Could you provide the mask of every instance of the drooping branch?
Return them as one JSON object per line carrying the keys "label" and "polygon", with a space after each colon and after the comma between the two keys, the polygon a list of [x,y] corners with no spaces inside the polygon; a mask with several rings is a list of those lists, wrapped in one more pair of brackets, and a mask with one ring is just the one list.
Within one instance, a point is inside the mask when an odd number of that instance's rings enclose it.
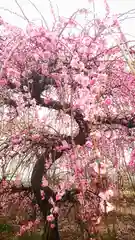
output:
{"label": "drooping branch", "polygon": [[131,114],[131,116],[127,118],[126,116],[121,118],[116,118],[118,117],[114,118],[109,117],[102,119],[101,120],[99,116],[97,119],[97,124],[107,124],[111,125],[109,124],[113,125],[111,124],[119,125],[123,126],[129,128],[127,129],[135,128],[135,116],[132,116]]}

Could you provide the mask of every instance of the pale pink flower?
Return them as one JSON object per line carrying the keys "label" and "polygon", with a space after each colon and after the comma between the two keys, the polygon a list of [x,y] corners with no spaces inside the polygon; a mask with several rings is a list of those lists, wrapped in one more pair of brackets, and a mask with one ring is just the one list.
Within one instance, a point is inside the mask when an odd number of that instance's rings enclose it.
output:
{"label": "pale pink flower", "polygon": [[79,83],[82,83],[83,79],[83,76],[81,74],[77,74],[75,77],[75,81]]}
{"label": "pale pink flower", "polygon": [[13,136],[11,139],[12,144],[19,144],[21,142],[21,138],[18,136]]}
{"label": "pale pink flower", "polygon": [[56,215],[57,213],[58,215],[59,209],[56,205],[53,210],[53,211]]}
{"label": "pale pink flower", "polygon": [[85,145],[89,148],[93,147],[92,146],[92,142],[88,140],[89,141],[86,141]]}
{"label": "pale pink flower", "polygon": [[89,77],[85,76],[83,78],[83,86],[86,87],[89,85]]}
{"label": "pale pink flower", "polygon": [[39,141],[41,138],[40,134],[33,134],[31,137],[32,140],[35,141]]}
{"label": "pale pink flower", "polygon": [[[106,213],[108,213],[112,211],[114,211],[115,207],[110,203],[106,201],[106,203],[103,201],[102,202],[101,200],[100,205],[102,212],[105,212],[105,209],[106,209]],[[105,204],[106,204],[106,208],[105,208]]]}
{"label": "pale pink flower", "polygon": [[55,206],[49,210],[51,211],[49,212],[56,214],[58,214],[59,210],[60,209],[56,206]]}
{"label": "pale pink flower", "polygon": [[51,55],[51,52],[49,51],[45,51],[43,57],[44,55],[44,59],[49,59]]}
{"label": "pale pink flower", "polygon": [[13,82],[16,86],[17,87],[19,88],[21,85],[20,81],[14,80]]}
{"label": "pale pink flower", "polygon": [[44,187],[48,186],[48,182],[46,178],[44,176],[42,179],[42,186]]}
{"label": "pale pink flower", "polygon": [[49,198],[49,204],[50,202],[53,206],[54,208],[55,204],[55,203],[52,197]]}
{"label": "pale pink flower", "polygon": [[45,198],[45,194],[43,190],[40,190],[41,198],[43,201]]}
{"label": "pale pink flower", "polygon": [[100,192],[99,195],[100,198],[101,196],[102,200],[107,200],[106,197],[106,196],[105,192]]}
{"label": "pale pink flower", "polygon": [[82,54],[87,52],[88,48],[85,46],[81,47],[80,46],[79,53],[81,53]]}
{"label": "pale pink flower", "polygon": [[80,62],[79,65],[79,67],[81,71],[84,70],[85,66],[83,62]]}
{"label": "pale pink flower", "polygon": [[106,192],[106,193],[108,197],[108,200],[109,198],[114,196],[114,191],[112,189],[108,189]]}
{"label": "pale pink flower", "polygon": [[10,77],[16,78],[20,78],[20,72],[12,68],[8,68],[7,71],[7,76]]}
{"label": "pale pink flower", "polygon": [[17,175],[15,180],[14,183],[17,187],[20,187],[21,185],[21,181],[19,175]]}
{"label": "pale pink flower", "polygon": [[39,59],[39,54],[35,53],[34,56],[35,60],[38,61]]}
{"label": "pale pink flower", "polygon": [[69,147],[69,145],[66,140],[63,140],[62,143],[64,147],[68,149]]}
{"label": "pale pink flower", "polygon": [[87,38],[84,38],[84,44],[87,46],[89,46],[91,42],[91,39],[89,37],[85,37]]}
{"label": "pale pink flower", "polygon": [[75,160],[76,158],[75,154],[73,152],[70,156],[71,160]]}
{"label": "pale pink flower", "polygon": [[79,64],[78,66],[78,61],[76,59],[72,59],[70,64],[72,68],[78,68]]}

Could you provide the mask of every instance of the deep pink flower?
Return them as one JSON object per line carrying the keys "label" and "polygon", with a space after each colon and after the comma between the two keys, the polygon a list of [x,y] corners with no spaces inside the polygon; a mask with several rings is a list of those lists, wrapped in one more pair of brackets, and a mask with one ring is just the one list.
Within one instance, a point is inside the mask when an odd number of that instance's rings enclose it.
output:
{"label": "deep pink flower", "polygon": [[89,83],[91,84],[89,85],[94,85],[95,84],[95,80],[93,79],[91,79]]}
{"label": "deep pink flower", "polygon": [[104,102],[106,105],[111,105],[112,102],[110,98],[106,98]]}
{"label": "deep pink flower", "polygon": [[55,229],[55,224],[51,223],[50,227],[53,229],[54,227]]}

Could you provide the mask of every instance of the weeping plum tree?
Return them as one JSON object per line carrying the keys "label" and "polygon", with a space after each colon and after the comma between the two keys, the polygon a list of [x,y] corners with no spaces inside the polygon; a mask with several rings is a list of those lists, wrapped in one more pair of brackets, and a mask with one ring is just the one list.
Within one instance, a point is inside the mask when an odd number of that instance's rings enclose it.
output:
{"label": "weeping plum tree", "polygon": [[[135,85],[134,68],[132,64],[125,56],[125,47],[127,55],[128,46],[120,29],[118,19],[111,19],[107,8],[107,16],[103,19],[90,20],[84,28],[75,20],[76,14],[85,14],[89,17],[89,10],[80,10],[69,19],[60,19],[59,23],[55,25],[55,29],[51,30],[29,23],[25,31],[9,24],[0,19],[1,28],[0,45],[0,84],[1,138],[1,176],[2,176],[0,193],[1,201],[0,205],[4,215],[9,214],[9,210],[13,202],[19,203],[20,209],[27,209],[31,204],[33,194],[44,220],[44,230],[43,239],[50,240],[59,239],[58,224],[58,209],[64,201],[68,201],[79,206],[76,217],[77,222],[82,223],[88,238],[97,232],[96,226],[100,223],[103,214],[114,210],[114,206],[109,201],[110,197],[114,195],[116,181],[112,180],[113,172],[119,170],[120,165],[125,159],[125,152],[134,147],[134,139],[135,115],[134,111],[135,103],[134,91]],[[66,174],[63,180],[54,186],[48,181],[48,172],[56,163],[60,160],[59,168],[69,170],[70,174]],[[19,215],[15,218],[21,226],[19,236],[31,229],[39,223],[36,217],[26,225],[22,223]],[[24,186],[21,182],[21,173],[22,166],[29,169],[30,180],[30,186]],[[64,34],[67,28],[80,29],[78,35]],[[134,153],[129,165],[134,165]],[[110,46],[110,39],[115,39],[114,44]],[[17,171],[17,176],[14,181],[13,177]],[[13,172],[12,163],[16,166]],[[128,64],[131,70],[126,70]]]}

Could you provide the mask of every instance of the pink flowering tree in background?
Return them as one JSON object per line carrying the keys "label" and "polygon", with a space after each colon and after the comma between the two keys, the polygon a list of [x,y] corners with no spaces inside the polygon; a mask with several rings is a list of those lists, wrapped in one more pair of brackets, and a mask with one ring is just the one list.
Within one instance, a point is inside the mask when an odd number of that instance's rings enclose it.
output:
{"label": "pink flowering tree in background", "polygon": [[[2,178],[0,192],[2,214],[6,216],[12,212],[13,203],[17,204],[23,212],[32,210],[32,198],[34,197],[45,222],[43,239],[50,240],[59,239],[58,226],[58,208],[66,201],[73,203],[77,206],[76,221],[82,224],[86,238],[90,238],[94,234],[98,232],[97,226],[100,222],[103,215],[115,210],[109,199],[116,194],[117,177],[116,173],[125,165],[130,168],[134,166],[134,158],[135,97],[134,89],[135,87],[134,66],[132,62],[133,45],[130,49],[120,29],[118,18],[111,17],[106,2],[106,15],[104,19],[95,19],[88,22],[86,26],[81,26],[76,20],[77,13],[89,16],[89,10],[85,9],[79,10],[69,19],[61,18],[54,28],[49,30],[45,27],[39,27],[29,22],[26,31],[10,25],[0,18],[0,103],[1,131],[0,162]],[[40,224],[35,211],[32,220],[27,219],[28,223],[23,220],[19,212],[13,220],[21,225],[19,235],[36,228]],[[53,183],[51,174],[56,166],[58,170],[65,171],[61,179]],[[26,169],[30,179],[29,187],[23,184],[23,173]],[[75,29],[80,29],[78,34],[64,34],[68,27]],[[126,164],[126,151],[133,150],[130,161]],[[110,46],[109,40],[114,38],[114,44]]]}

